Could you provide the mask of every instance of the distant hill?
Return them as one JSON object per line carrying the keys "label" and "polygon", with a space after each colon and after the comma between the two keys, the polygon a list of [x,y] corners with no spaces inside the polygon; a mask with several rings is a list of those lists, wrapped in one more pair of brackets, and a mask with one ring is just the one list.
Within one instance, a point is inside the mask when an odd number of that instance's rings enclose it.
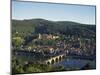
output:
{"label": "distant hill", "polygon": [[96,33],[96,25],[92,25],[77,23],[78,22],[64,21],[51,21],[43,19],[29,19],[27,20],[12,20],[12,33],[16,32],[16,31],[20,33],[21,32],[26,33],[24,34],[31,33],[42,33],[40,34],[44,33],[48,33],[46,34],[52,33],[53,34],[58,33],[66,35],[73,35],[77,34],[84,37],[95,37]]}

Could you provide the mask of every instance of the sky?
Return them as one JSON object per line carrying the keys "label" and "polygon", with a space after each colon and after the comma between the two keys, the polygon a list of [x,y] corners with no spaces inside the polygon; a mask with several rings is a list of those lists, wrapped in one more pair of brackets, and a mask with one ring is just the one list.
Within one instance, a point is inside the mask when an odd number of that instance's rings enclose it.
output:
{"label": "sky", "polygon": [[12,1],[12,19],[22,20],[25,19],[31,19],[40,18],[53,21],[71,21],[87,24],[95,24],[95,6],[80,5],[64,4],[60,4],[48,3],[44,3],[30,2]]}

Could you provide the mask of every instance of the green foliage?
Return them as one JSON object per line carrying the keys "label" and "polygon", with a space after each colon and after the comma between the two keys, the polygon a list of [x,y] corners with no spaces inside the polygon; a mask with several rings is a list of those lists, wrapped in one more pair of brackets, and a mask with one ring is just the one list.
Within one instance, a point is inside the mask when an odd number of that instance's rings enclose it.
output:
{"label": "green foliage", "polygon": [[13,38],[12,39],[12,43],[15,47],[19,47],[24,41],[21,37],[15,37]]}
{"label": "green foliage", "polygon": [[20,63],[20,59],[19,61],[16,57],[13,56],[12,61],[12,72],[13,74],[20,73],[24,73],[24,72],[23,68],[21,64],[18,63]]}
{"label": "green foliage", "polygon": [[35,33],[33,32],[38,33],[45,33],[50,34],[48,33],[53,34],[57,33],[56,34],[58,33],[66,35],[76,35],[76,34],[80,36],[90,38],[90,37],[94,37],[94,39],[96,35],[95,34],[96,30],[96,26],[94,25],[90,25],[77,23],[68,21],[50,21],[42,19],[31,19],[27,20],[12,20],[12,31],[14,35],[16,31],[20,33],[22,33],[20,34],[24,37],[28,35],[30,33]]}

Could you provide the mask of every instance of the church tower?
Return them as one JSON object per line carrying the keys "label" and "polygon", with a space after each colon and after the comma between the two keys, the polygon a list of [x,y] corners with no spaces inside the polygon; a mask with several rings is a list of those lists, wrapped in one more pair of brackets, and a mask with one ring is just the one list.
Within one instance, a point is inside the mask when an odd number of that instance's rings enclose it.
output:
{"label": "church tower", "polygon": [[42,39],[42,35],[39,33],[38,39]]}

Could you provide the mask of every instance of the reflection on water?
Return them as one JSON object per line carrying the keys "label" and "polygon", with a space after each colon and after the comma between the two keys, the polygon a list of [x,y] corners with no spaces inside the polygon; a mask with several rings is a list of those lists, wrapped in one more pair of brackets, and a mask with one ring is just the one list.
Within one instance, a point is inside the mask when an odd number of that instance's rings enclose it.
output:
{"label": "reflection on water", "polygon": [[66,68],[81,68],[85,66],[87,64],[89,64],[91,67],[91,69],[95,69],[96,67],[96,62],[93,60],[89,60],[81,59],[67,58],[53,65],[54,67],[61,66],[61,65],[65,67]]}

